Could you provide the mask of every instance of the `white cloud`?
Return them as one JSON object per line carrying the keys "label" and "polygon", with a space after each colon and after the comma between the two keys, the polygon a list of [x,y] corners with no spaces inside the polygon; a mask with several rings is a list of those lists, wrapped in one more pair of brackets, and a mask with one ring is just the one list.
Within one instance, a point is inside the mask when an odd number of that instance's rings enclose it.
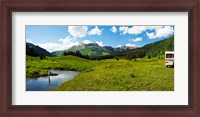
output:
{"label": "white cloud", "polygon": [[130,28],[126,26],[121,26],[123,27],[119,27],[119,31],[123,33],[121,34],[134,34],[135,35],[140,34],[148,29],[147,28],[146,26],[134,26],[130,27]]}
{"label": "white cloud", "polygon": [[93,42],[89,40],[85,40],[81,43],[88,44]]}
{"label": "white cloud", "polygon": [[88,35],[101,35],[102,34],[102,30],[99,29],[98,26],[94,26],[96,27],[94,28],[90,31],[89,30]]}
{"label": "white cloud", "polygon": [[62,44],[56,43],[44,43],[42,44],[36,44],[39,46],[45,49],[50,52],[52,52],[58,50],[64,50],[64,46]]}
{"label": "white cloud", "polygon": [[128,29],[128,31],[129,34],[134,34],[135,35],[140,34],[146,30],[147,30],[147,27],[145,26],[134,26]]}
{"label": "white cloud", "polygon": [[67,38],[62,39],[62,38],[57,41],[62,42],[60,43],[50,43],[36,44],[39,46],[45,49],[50,52],[52,52],[58,50],[64,50],[76,45],[80,44],[79,43],[76,39],[69,36],[65,37]]}
{"label": "white cloud", "polygon": [[33,39],[28,38],[27,37],[26,42],[30,43],[35,44],[32,40]]}
{"label": "white cloud", "polygon": [[114,25],[110,30],[111,32],[116,33],[118,31],[116,27]]}
{"label": "white cloud", "polygon": [[103,42],[101,41],[96,41],[96,43],[100,46],[104,46]]}
{"label": "white cloud", "polygon": [[128,43],[125,45],[128,46],[135,47],[136,45]]}
{"label": "white cloud", "polygon": [[146,32],[146,35],[150,38],[148,39],[153,39],[157,38],[166,37],[174,33],[174,31],[173,27],[169,26],[165,26],[161,28],[157,28],[155,31],[156,32],[150,32],[152,33]]}
{"label": "white cloud", "polygon": [[133,26],[129,28],[128,26],[123,26],[119,27],[119,32],[120,30],[121,34],[132,34],[137,35],[142,33],[148,30],[151,30],[156,32],[155,34],[153,33],[146,32],[146,35],[151,39],[159,37],[166,37],[174,32],[173,27],[169,26]]}
{"label": "white cloud", "polygon": [[171,34],[175,32],[174,31],[173,27],[169,26],[166,26],[156,31],[156,35],[159,37],[166,37]]}
{"label": "white cloud", "polygon": [[77,42],[76,38],[70,37],[72,36],[67,36],[67,37],[63,39],[64,38],[59,39],[58,41],[63,43],[64,45],[68,45],[73,44]]}
{"label": "white cloud", "polygon": [[136,42],[141,41],[143,39],[140,37],[138,37],[134,39],[130,39],[131,41]]}
{"label": "white cloud", "polygon": [[77,38],[81,38],[86,36],[88,32],[88,27],[86,26],[68,26],[68,31],[73,37]]}
{"label": "white cloud", "polygon": [[87,26],[68,26],[68,32],[75,38],[80,38],[84,37],[88,35],[101,35],[103,30],[104,29],[99,29],[98,26],[94,26],[96,27],[94,28],[89,31]]}
{"label": "white cloud", "polygon": [[128,27],[126,26],[121,26],[120,28],[119,26],[119,31],[123,33],[121,34],[127,34],[128,32]]}
{"label": "white cloud", "polygon": [[146,32],[146,36],[147,35],[149,39],[153,39],[156,38],[156,34],[154,32],[148,33],[150,32]]}

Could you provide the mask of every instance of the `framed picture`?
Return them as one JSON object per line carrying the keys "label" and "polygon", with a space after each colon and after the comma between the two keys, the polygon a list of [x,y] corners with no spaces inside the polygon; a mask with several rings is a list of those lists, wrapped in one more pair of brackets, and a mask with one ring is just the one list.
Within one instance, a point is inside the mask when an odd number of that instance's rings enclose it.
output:
{"label": "framed picture", "polygon": [[26,1],[11,1],[2,1],[1,14],[1,71],[0,100],[1,116],[124,116],[139,116],[143,117],[164,116],[196,117],[200,116],[199,111],[199,59],[199,1],[178,0],[170,1],[163,1],[159,0],[153,1],[139,1],[121,0],[115,1],[85,0],[84,2],[80,0],[70,1],[36,1],[32,0]]}

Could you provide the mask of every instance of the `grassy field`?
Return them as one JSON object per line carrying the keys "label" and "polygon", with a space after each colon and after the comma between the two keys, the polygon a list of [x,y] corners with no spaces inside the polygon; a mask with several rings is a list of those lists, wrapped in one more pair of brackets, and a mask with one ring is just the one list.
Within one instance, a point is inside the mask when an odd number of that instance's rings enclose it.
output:
{"label": "grassy field", "polygon": [[76,91],[174,91],[174,68],[166,68],[164,59],[159,59],[155,58],[149,59],[140,59],[134,60],[128,61],[130,60],[121,59],[118,61],[115,59],[111,59],[98,61],[94,61],[83,59],[76,57],[72,56],[52,57],[48,57],[43,60],[39,60],[39,58],[27,56],[26,77],[32,77],[36,74],[43,75],[47,74],[47,69],[61,69],[70,70],[81,71],[79,75],[72,79],[64,83],[60,86],[53,90],[65,91],[63,90]]}

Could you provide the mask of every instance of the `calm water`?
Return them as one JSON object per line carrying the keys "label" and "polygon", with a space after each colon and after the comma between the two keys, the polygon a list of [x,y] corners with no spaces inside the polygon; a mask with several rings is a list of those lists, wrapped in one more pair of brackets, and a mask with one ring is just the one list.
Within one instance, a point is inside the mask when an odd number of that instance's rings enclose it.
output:
{"label": "calm water", "polygon": [[76,71],[67,71],[55,70],[50,71],[53,73],[59,74],[56,76],[49,76],[33,78],[26,78],[26,91],[48,91],[59,86],[64,82],[73,78],[80,73]]}

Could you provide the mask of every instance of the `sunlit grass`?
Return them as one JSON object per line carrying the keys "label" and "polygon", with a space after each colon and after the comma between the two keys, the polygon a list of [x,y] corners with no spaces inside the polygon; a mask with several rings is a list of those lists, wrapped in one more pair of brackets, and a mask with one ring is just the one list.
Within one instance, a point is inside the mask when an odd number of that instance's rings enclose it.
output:
{"label": "sunlit grass", "polygon": [[61,69],[70,70],[81,71],[79,75],[72,79],[64,83],[60,86],[53,90],[58,90],[62,91],[66,90],[71,91],[174,91],[174,68],[166,68],[164,59],[159,59],[155,58],[149,59],[140,59],[134,60],[128,61],[130,60],[120,59],[118,62],[116,59],[112,59],[97,61],[93,61],[80,58],[72,56],[54,57],[48,57],[44,60],[40,60],[36,58],[27,56],[27,69],[26,71],[27,77],[31,76],[34,72],[38,72],[40,74],[45,74],[48,69]]}

